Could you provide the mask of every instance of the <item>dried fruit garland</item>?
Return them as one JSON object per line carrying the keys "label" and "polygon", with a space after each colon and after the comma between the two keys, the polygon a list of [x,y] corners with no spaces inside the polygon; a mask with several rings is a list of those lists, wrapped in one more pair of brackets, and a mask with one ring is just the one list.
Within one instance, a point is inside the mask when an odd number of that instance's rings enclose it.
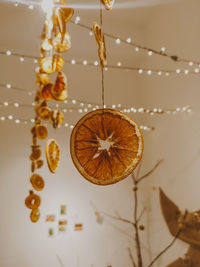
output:
{"label": "dried fruit garland", "polygon": [[[35,108],[35,125],[31,130],[32,138],[31,155],[30,155],[32,175],[30,179],[33,188],[37,191],[43,190],[45,183],[42,177],[38,174],[34,172],[43,166],[43,160],[41,160],[41,149],[37,139],[46,139],[48,135],[48,131],[45,125],[42,124],[42,120],[50,122],[55,129],[61,126],[64,119],[63,113],[57,109],[48,108],[48,102],[53,100],[58,101],[63,101],[67,99],[67,79],[62,70],[64,66],[64,58],[59,54],[68,51],[71,47],[71,41],[69,33],[66,30],[66,24],[72,17],[75,11],[71,8],[62,8],[58,6],[55,6],[50,14],[46,14],[44,32],[42,35],[41,52],[41,56],[39,59],[40,66],[36,74],[37,78],[36,83],[38,87],[35,98],[36,105]],[[59,147],[55,140],[52,139],[47,141],[45,148],[45,154],[49,169],[54,174],[59,164],[60,151]],[[33,190],[29,190],[29,195],[25,200],[25,205],[31,210],[30,218],[32,222],[37,222],[40,217],[39,207],[41,203],[40,195],[35,194]],[[58,74],[54,83],[51,80],[49,75],[56,73]],[[55,4],[67,5],[64,0],[55,1]]]}

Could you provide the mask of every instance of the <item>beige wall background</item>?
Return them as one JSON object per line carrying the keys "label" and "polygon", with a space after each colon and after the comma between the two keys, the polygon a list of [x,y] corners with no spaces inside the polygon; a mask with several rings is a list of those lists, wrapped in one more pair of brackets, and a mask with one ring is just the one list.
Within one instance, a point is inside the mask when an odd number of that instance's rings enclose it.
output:
{"label": "beige wall background", "polygon": [[[64,127],[55,132],[49,126],[49,137],[54,137],[61,146],[61,160],[59,168],[55,175],[50,174],[46,165],[41,169],[46,185],[42,193],[41,218],[38,224],[32,224],[29,220],[29,212],[23,203],[30,187],[29,179],[30,175],[29,159],[31,139],[30,132],[31,123],[25,125],[6,120],[0,122],[1,151],[0,156],[0,209],[1,213],[0,234],[0,267],[53,267],[60,266],[57,256],[61,258],[65,267],[105,267],[110,264],[114,267],[131,266],[127,248],[131,246],[134,254],[133,237],[133,228],[105,217],[102,225],[97,224],[91,201],[101,210],[114,215],[116,211],[123,217],[131,219],[133,215],[132,181],[130,177],[113,186],[99,187],[89,183],[79,175],[72,162],[69,150],[70,129]],[[124,106],[172,108],[191,105],[192,113],[182,113],[175,115],[160,115],[130,114],[139,124],[155,126],[155,132],[144,132],[145,149],[142,163],[141,174],[151,169],[160,158],[165,160],[150,178],[143,182],[139,191],[140,210],[143,206],[147,209],[142,221],[146,229],[140,233],[143,247],[144,266],[172,240],[164,221],[160,210],[158,192],[152,190],[152,186],[162,187],[181,209],[198,210],[200,201],[199,190],[199,156],[200,152],[199,141],[200,130],[199,123],[199,75],[184,75],[156,76],[138,75],[135,71],[109,70],[105,74],[106,104],[120,104]],[[200,22],[199,15],[200,2],[196,0],[170,1],[145,1],[129,1],[136,6],[128,9],[115,9],[110,12],[104,12],[104,25],[105,31],[125,38],[130,37],[139,43],[157,49],[164,46],[169,53],[199,61],[200,36],[199,31]],[[44,15],[38,6],[31,10],[23,4],[16,7],[9,1],[0,2],[0,51],[9,50],[26,55],[39,56],[40,36],[44,19]],[[71,98],[100,103],[100,72],[98,68],[66,64],[64,71],[67,75],[69,84],[68,90]],[[148,57],[145,52],[137,53],[130,47],[123,44],[118,45],[112,40],[106,38],[109,63],[116,64],[119,60],[124,65],[140,67],[168,69],[195,69],[185,64],[175,63],[167,59],[156,56]],[[35,89],[35,64],[27,58],[22,64],[18,58],[0,55],[0,82],[31,90]],[[92,62],[97,59],[96,44],[94,38],[89,36],[88,31],[71,24],[67,26],[72,38],[72,49],[65,55],[66,59],[87,60]],[[58,233],[57,221],[51,224],[45,222],[45,216],[49,214],[57,214],[58,221],[59,206],[66,203],[68,209],[67,214],[68,228],[66,233]],[[23,104],[31,104],[34,97],[27,94],[1,87],[1,102],[17,102]],[[184,255],[188,246],[179,240],[154,266],[165,266],[178,257]],[[33,109],[25,108],[14,108],[9,106],[0,108],[1,116],[13,115],[18,118],[29,119],[34,116]],[[94,20],[98,20],[98,11],[77,9],[75,16],[80,16],[82,22],[90,26]],[[83,115],[67,112],[65,116],[67,122],[74,124]],[[78,222],[83,223],[84,231],[75,233],[72,226]],[[52,226],[55,232],[54,237],[48,237],[48,229]],[[75,1],[79,4],[85,5],[84,1]],[[115,0],[119,4],[125,2]],[[96,4],[92,1],[86,2]]]}

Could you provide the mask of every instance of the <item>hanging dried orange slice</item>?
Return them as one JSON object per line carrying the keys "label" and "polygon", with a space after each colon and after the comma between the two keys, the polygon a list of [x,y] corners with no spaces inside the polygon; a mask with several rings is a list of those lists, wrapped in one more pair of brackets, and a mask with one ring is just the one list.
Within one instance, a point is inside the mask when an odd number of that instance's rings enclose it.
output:
{"label": "hanging dried orange slice", "polygon": [[118,111],[110,109],[100,110],[92,111],[81,118],[72,131],[70,143],[71,156],[74,163],[81,175],[91,182],[100,185],[106,185],[115,183],[123,179],[133,172],[133,171],[141,160],[143,149],[143,138],[138,125],[128,116]]}
{"label": "hanging dried orange slice", "polygon": [[42,119],[48,121],[51,117],[52,112],[51,109],[46,106],[40,106],[36,108],[36,112],[40,117]]}
{"label": "hanging dried orange slice", "polygon": [[47,74],[51,74],[57,71],[59,71],[63,68],[64,64],[64,59],[59,55],[55,54],[51,57],[44,57],[40,58],[40,61],[41,71]]}
{"label": "hanging dried orange slice", "polygon": [[34,209],[33,209],[30,215],[30,218],[33,223],[34,223],[38,221],[40,217],[40,213],[38,208]]}
{"label": "hanging dried orange slice", "polygon": [[62,72],[58,72],[58,73],[55,83],[54,87],[52,89],[52,93],[55,94],[59,93],[66,89],[67,85],[67,79],[66,75]]}
{"label": "hanging dried orange slice", "polygon": [[26,197],[25,202],[25,206],[26,204],[27,208],[31,209],[35,209],[39,207],[41,202],[41,200],[39,196],[40,195],[33,194],[35,193],[31,190],[29,191],[29,195],[30,196]]}
{"label": "hanging dried orange slice", "polygon": [[64,36],[64,37],[63,39],[60,32],[58,32],[55,37],[54,37],[52,41],[53,45],[53,46],[55,50],[56,51],[60,53],[68,51],[71,47],[71,39],[69,33],[66,32]]}
{"label": "hanging dried orange slice", "polygon": [[30,179],[30,181],[32,185],[35,190],[40,191],[44,188],[44,182],[43,178],[39,175],[37,174],[33,174]]}
{"label": "hanging dried orange slice", "polygon": [[36,84],[40,86],[41,85],[45,85],[51,82],[50,81],[48,74],[38,72],[36,76],[37,76]]}
{"label": "hanging dried orange slice", "polygon": [[104,35],[101,28],[96,21],[95,23],[94,21],[93,26],[93,30],[98,46],[98,53],[102,67],[105,67],[107,64],[106,52],[106,48],[105,44]]}
{"label": "hanging dried orange slice", "polygon": [[52,46],[52,40],[50,39],[44,39],[42,42],[41,47],[41,51],[42,53],[52,51],[53,47]]}
{"label": "hanging dried orange slice", "polygon": [[45,148],[45,153],[49,169],[52,173],[55,173],[59,163],[60,155],[60,150],[58,145],[54,139],[51,139],[47,141]]}
{"label": "hanging dried orange slice", "polygon": [[47,83],[49,84],[44,85],[42,89],[42,96],[45,101],[49,101],[53,99],[53,97],[51,93],[51,92],[53,85],[52,83]]}
{"label": "hanging dried orange slice", "polygon": [[64,119],[64,116],[62,112],[57,109],[56,109],[52,112],[51,121],[51,122],[53,126],[54,129],[55,127],[55,129],[60,127]]}
{"label": "hanging dried orange slice", "polygon": [[47,126],[45,126],[41,124],[35,126],[36,132],[37,137],[40,139],[46,139],[46,138],[48,135],[48,131],[46,127]]}
{"label": "hanging dried orange slice", "polygon": [[112,9],[114,4],[114,0],[102,0],[102,2],[107,10],[108,10]]}

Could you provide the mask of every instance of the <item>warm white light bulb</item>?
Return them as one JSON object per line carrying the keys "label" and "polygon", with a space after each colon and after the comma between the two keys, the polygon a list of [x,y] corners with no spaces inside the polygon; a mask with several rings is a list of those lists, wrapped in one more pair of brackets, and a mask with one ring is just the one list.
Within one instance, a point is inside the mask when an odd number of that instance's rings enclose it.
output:
{"label": "warm white light bulb", "polygon": [[121,41],[118,37],[116,40],[116,44],[120,44],[121,42]]}
{"label": "warm white light bulb", "polygon": [[72,101],[73,104],[76,104],[76,100],[74,98]]}
{"label": "warm white light bulb", "polygon": [[199,73],[200,72],[199,68],[195,68],[195,73]]}
{"label": "warm white light bulb", "polygon": [[29,9],[33,10],[34,6],[33,8],[33,5],[29,5]]}
{"label": "warm white light bulb", "polygon": [[4,102],[4,106],[8,106],[8,102]]}
{"label": "warm white light bulb", "polygon": [[129,36],[126,40],[127,43],[131,43],[131,38]]}
{"label": "warm white light bulb", "polygon": [[17,119],[16,118],[15,123],[19,124],[21,122],[19,121],[21,120]]}
{"label": "warm white light bulb", "polygon": [[180,69],[176,69],[176,73],[178,74],[182,71]]}
{"label": "warm white light bulb", "polygon": [[187,75],[189,72],[190,71],[186,69],[185,71],[184,69],[184,73]]}
{"label": "warm white light bulb", "polygon": [[6,53],[7,56],[10,56],[12,54],[10,50],[7,50]]}
{"label": "warm white light bulb", "polygon": [[20,57],[20,61],[23,62],[24,62],[24,58],[22,57]]}
{"label": "warm white light bulb", "polygon": [[73,58],[71,61],[71,65],[72,63],[74,65],[76,62]]}
{"label": "warm white light bulb", "polygon": [[121,62],[118,62],[117,65],[118,66],[120,67],[121,66]]}
{"label": "warm white light bulb", "polygon": [[162,75],[162,72],[160,71],[159,70],[157,74],[160,76]]}
{"label": "warm white light bulb", "polygon": [[5,117],[3,115],[1,118],[2,121],[5,121]]}
{"label": "warm white light bulb", "polygon": [[148,55],[151,56],[153,55],[153,52],[152,51],[148,51]]}
{"label": "warm white light bulb", "polygon": [[150,71],[149,69],[147,72],[148,75],[151,75],[152,73],[151,69]]}
{"label": "warm white light bulb", "polygon": [[143,69],[139,69],[138,72],[140,74],[144,73],[143,72]]}
{"label": "warm white light bulb", "polygon": [[65,127],[68,127],[70,125],[67,123],[65,123]]}
{"label": "warm white light bulb", "polygon": [[137,46],[135,49],[136,52],[139,52],[139,48]]}
{"label": "warm white light bulb", "polygon": [[75,19],[75,24],[78,24],[80,21],[80,17],[78,15]]}
{"label": "warm white light bulb", "polygon": [[12,114],[11,116],[10,114],[8,117],[9,120],[12,120],[13,118]]}
{"label": "warm white light bulb", "polygon": [[11,84],[6,84],[6,86],[9,90],[11,88]]}
{"label": "warm white light bulb", "polygon": [[83,63],[83,65],[87,65],[87,60],[84,60]]}
{"label": "warm white light bulb", "polygon": [[98,61],[95,61],[94,64],[96,66],[98,66]]}
{"label": "warm white light bulb", "polygon": [[89,33],[90,36],[93,36],[93,32],[91,30]]}

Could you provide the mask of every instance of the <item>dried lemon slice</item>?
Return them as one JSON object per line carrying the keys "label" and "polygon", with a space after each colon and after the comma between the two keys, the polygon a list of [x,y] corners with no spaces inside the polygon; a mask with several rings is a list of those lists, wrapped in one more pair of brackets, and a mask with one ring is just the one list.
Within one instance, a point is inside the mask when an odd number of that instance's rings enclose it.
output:
{"label": "dried lemon slice", "polygon": [[112,9],[114,4],[114,0],[102,0],[102,2],[107,10],[108,10]]}
{"label": "dried lemon slice", "polygon": [[35,190],[40,191],[44,188],[44,182],[43,178],[39,175],[37,174],[33,174],[30,179],[30,181],[32,185]]}
{"label": "dried lemon slice", "polygon": [[36,76],[37,76],[36,84],[40,86],[41,85],[45,85],[51,82],[50,81],[48,74],[38,72]]}
{"label": "dried lemon slice", "polygon": [[27,198],[26,196],[25,202],[25,206],[26,204],[27,208],[31,209],[35,209],[39,207],[41,202],[39,195],[34,194],[34,192],[30,190],[29,192],[29,196]]}
{"label": "dried lemon slice", "polygon": [[40,124],[38,125],[36,125],[35,128],[36,134],[39,139],[45,139],[48,135],[48,131],[46,127],[44,125]]}
{"label": "dried lemon slice", "polygon": [[45,148],[45,153],[49,169],[52,173],[55,173],[59,163],[60,155],[60,150],[58,145],[54,139],[51,139],[47,141]]}
{"label": "dried lemon slice", "polygon": [[55,37],[54,37],[52,41],[54,49],[58,52],[60,53],[68,51],[71,47],[71,39],[69,33],[66,32],[64,36],[64,38],[62,38],[62,36],[60,32],[59,31]]}
{"label": "dried lemon slice", "polygon": [[102,110],[98,110],[90,112],[80,119],[74,128],[71,135],[70,144],[71,156],[74,163],[79,172],[88,180],[93,183],[100,185],[106,185],[115,183],[127,177],[137,166],[141,159],[143,151],[143,138],[138,125],[128,116],[118,111],[110,109],[106,109]]}
{"label": "dried lemon slice", "polygon": [[106,50],[105,42],[103,33],[101,28],[96,21],[95,23],[94,21],[93,26],[93,30],[98,46],[98,53],[102,67],[105,67],[107,65]]}
{"label": "dried lemon slice", "polygon": [[55,55],[57,54],[53,55],[53,57],[44,57],[40,58],[41,71],[48,74],[51,74],[57,71],[59,71],[63,68],[64,64],[64,59],[59,55]]}
{"label": "dried lemon slice", "polygon": [[38,221],[40,217],[40,213],[38,208],[34,209],[33,209],[30,215],[30,218],[33,223],[34,223]]}

